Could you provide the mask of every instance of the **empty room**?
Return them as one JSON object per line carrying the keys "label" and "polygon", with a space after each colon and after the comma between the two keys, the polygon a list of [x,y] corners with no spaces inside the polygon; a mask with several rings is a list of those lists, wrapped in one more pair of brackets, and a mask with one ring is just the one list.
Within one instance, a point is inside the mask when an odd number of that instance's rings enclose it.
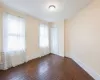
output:
{"label": "empty room", "polygon": [[100,0],[0,0],[0,80],[100,80]]}

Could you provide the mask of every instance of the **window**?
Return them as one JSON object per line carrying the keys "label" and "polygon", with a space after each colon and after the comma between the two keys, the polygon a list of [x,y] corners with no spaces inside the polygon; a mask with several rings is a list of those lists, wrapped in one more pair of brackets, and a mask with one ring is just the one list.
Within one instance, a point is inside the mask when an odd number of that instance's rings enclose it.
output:
{"label": "window", "polygon": [[49,45],[49,30],[47,25],[45,24],[40,24],[40,40],[39,41],[40,45],[39,43],[40,47],[48,47]]}
{"label": "window", "polygon": [[25,50],[25,22],[23,18],[15,16],[5,13],[4,16],[4,28],[3,29],[4,37],[3,41],[4,45],[3,43],[4,47],[4,51],[8,51],[6,52],[11,51],[18,51]]}

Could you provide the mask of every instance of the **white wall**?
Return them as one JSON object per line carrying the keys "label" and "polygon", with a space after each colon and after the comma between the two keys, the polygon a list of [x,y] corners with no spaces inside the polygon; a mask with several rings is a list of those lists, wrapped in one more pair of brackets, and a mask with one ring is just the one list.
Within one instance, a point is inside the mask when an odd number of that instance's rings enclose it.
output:
{"label": "white wall", "polygon": [[73,19],[69,20],[66,21],[65,35],[67,35],[69,36],[65,39],[68,39],[68,45],[66,42],[66,46],[69,46],[65,48],[66,54],[67,52],[66,56],[67,55],[71,54],[70,55],[75,57],[76,58],[89,68],[95,72],[95,73],[100,75],[100,0],[92,0],[94,1],[85,8],[78,13]]}

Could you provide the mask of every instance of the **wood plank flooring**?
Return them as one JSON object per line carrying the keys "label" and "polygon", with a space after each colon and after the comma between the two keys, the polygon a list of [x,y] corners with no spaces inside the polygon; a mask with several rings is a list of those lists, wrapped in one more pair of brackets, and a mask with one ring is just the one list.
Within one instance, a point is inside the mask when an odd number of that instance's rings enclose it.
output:
{"label": "wood plank flooring", "polygon": [[90,76],[81,68],[71,59],[69,58],[63,58],[59,56],[51,54],[47,55],[47,56],[36,59],[33,60],[23,64],[14,68],[11,68],[5,71],[0,71],[0,80],[95,80]]}

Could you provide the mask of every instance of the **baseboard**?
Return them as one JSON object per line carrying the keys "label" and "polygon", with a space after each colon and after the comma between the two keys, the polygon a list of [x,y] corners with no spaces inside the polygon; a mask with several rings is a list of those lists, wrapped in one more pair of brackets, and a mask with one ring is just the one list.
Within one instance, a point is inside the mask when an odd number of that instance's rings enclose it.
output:
{"label": "baseboard", "polygon": [[58,54],[50,53],[61,57],[64,57],[64,55]]}
{"label": "baseboard", "polygon": [[82,62],[74,56],[71,56],[72,59],[82,68],[91,76],[96,80],[100,80],[100,75],[95,72],[94,70],[87,66]]}
{"label": "baseboard", "polygon": [[64,57],[64,55],[58,54],[59,56]]}
{"label": "baseboard", "polygon": [[42,57],[47,55],[51,53],[49,53],[44,55],[45,54],[40,53],[34,53],[38,55],[35,55],[27,56],[26,62],[27,62],[34,59]]}
{"label": "baseboard", "polygon": [[[34,59],[41,57],[41,54],[39,53],[35,53],[35,55],[33,55],[27,56],[26,62],[27,62]],[[36,55],[37,54],[39,55]]]}

